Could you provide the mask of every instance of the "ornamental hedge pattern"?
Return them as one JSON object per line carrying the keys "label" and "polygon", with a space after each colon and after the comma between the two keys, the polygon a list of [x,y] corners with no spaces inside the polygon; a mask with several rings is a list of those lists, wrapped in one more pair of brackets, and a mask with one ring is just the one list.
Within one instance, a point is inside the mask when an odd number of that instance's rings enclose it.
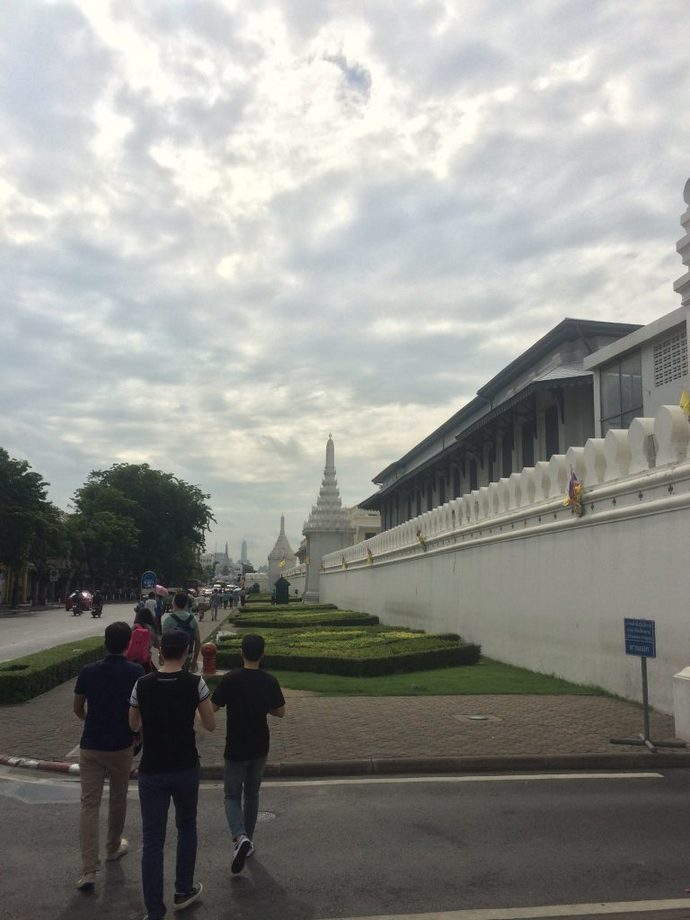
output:
{"label": "ornamental hedge pattern", "polygon": [[0,704],[15,703],[26,701],[76,676],[84,665],[104,657],[105,651],[102,636],[75,641],[10,661],[0,663]]}

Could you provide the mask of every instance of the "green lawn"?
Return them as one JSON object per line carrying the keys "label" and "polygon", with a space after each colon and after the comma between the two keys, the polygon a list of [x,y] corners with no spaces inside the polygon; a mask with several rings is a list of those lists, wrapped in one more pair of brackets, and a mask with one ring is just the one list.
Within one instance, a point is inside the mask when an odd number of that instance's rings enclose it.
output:
{"label": "green lawn", "polygon": [[273,672],[285,688],[313,691],[326,695],[359,695],[370,696],[507,694],[531,694],[552,695],[567,694],[590,695],[606,695],[601,688],[574,684],[555,677],[504,664],[487,658],[482,658],[478,664],[470,667],[453,667],[376,677],[348,677],[315,673],[277,670]]}

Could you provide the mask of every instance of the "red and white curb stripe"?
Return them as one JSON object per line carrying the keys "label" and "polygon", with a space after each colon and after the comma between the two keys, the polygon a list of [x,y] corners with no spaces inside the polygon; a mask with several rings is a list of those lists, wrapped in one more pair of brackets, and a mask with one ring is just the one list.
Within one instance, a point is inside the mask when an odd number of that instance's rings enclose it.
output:
{"label": "red and white curb stripe", "polygon": [[0,765],[4,765],[12,767],[31,769],[77,775],[80,773],[79,763],[60,762],[40,760],[26,757],[15,757],[0,755]]}

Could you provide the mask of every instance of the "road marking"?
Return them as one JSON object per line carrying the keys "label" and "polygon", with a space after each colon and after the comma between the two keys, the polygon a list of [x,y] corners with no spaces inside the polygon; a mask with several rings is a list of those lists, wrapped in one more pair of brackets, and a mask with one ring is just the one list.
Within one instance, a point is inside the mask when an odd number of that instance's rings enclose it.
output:
{"label": "road marking", "polygon": [[482,775],[399,777],[340,778],[307,780],[267,780],[263,782],[262,787],[277,787],[345,785],[423,783],[458,783],[560,781],[595,780],[650,779],[664,778],[662,774],[657,772],[640,772],[638,773],[613,773],[529,774]]}
{"label": "road marking", "polygon": [[468,909],[451,911],[438,911],[430,913],[402,914],[388,914],[343,918],[337,920],[535,920],[539,918],[587,916],[639,913],[655,911],[678,910],[690,907],[690,898],[682,899],[653,900],[624,902],[598,902],[586,904],[555,905],[515,908]]}

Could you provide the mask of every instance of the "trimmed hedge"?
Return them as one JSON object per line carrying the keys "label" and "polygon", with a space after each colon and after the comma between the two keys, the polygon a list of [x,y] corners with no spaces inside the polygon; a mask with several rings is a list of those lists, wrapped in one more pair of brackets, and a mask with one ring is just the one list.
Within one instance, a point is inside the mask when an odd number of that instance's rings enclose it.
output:
{"label": "trimmed hedge", "polygon": [[105,653],[102,636],[75,641],[20,658],[0,663],[0,704],[23,702],[49,690],[58,685],[76,676],[84,665],[102,657]]}
{"label": "trimmed hedge", "polygon": [[[465,645],[456,640],[387,627],[368,627],[360,628],[336,627],[332,629],[274,629],[263,633],[267,643],[266,667],[279,670],[310,671],[348,676],[376,676],[428,669],[477,664],[482,650],[479,645]],[[219,640],[218,666],[225,669],[241,666],[239,650],[242,635],[226,636]]]}
{"label": "trimmed hedge", "polygon": [[[251,614],[262,612],[285,613],[292,615],[296,612],[306,611],[333,610],[339,609],[333,604],[304,604],[300,602],[292,602],[287,605],[275,605],[263,603],[251,604]],[[241,612],[247,610],[247,605],[243,608],[234,608]]]}
{"label": "trimmed hedge", "polygon": [[263,629],[287,629],[297,627],[322,626],[354,626],[375,625],[380,622],[377,616],[349,611],[342,611],[334,608],[330,610],[302,610],[278,615],[274,612],[245,612],[228,618],[233,623],[238,627],[252,627]]}

